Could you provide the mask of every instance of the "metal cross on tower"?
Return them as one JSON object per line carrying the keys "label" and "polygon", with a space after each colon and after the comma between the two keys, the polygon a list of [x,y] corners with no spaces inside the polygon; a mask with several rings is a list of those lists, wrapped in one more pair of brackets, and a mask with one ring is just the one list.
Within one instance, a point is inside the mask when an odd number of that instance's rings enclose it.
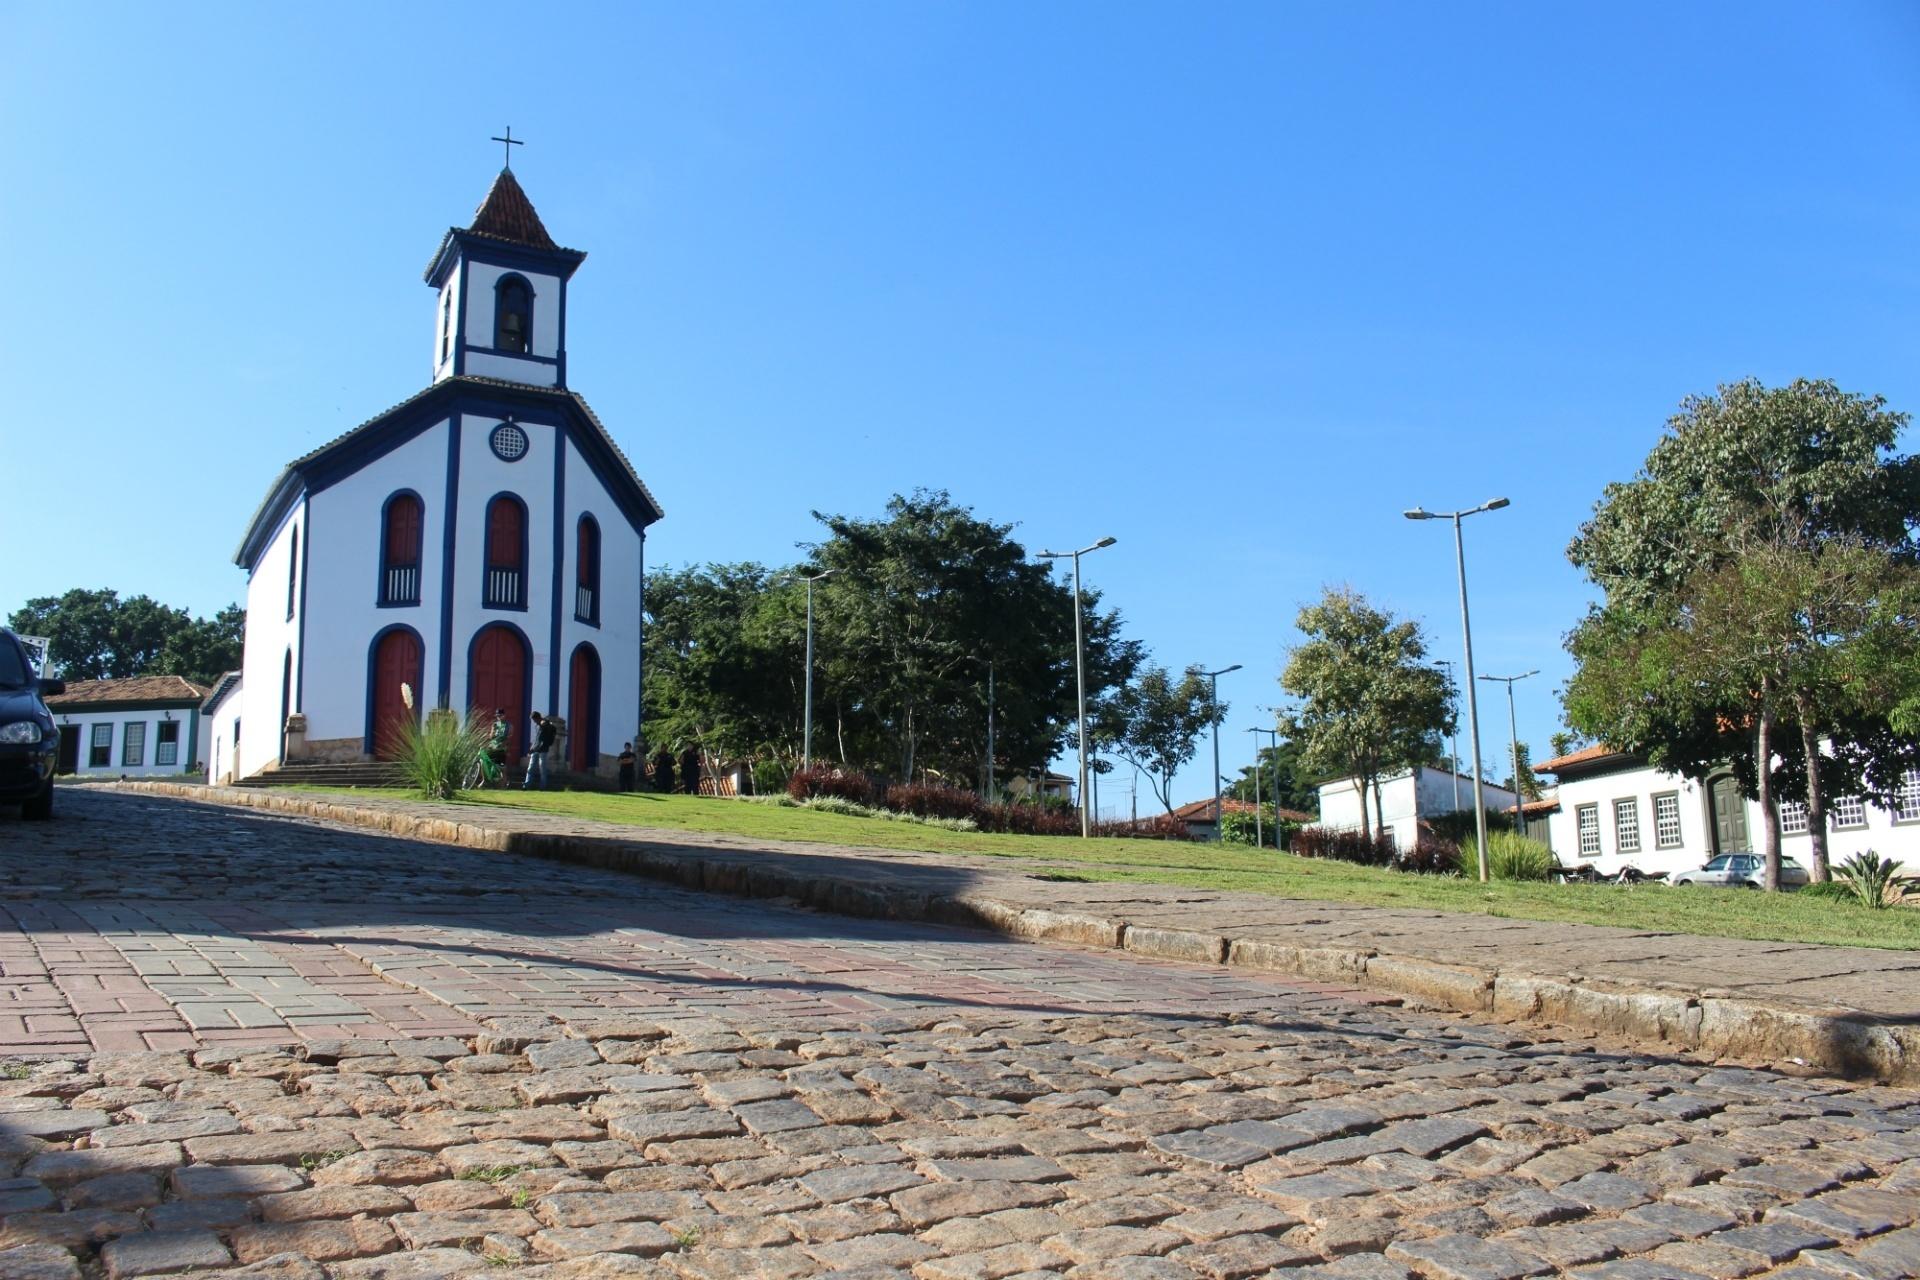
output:
{"label": "metal cross on tower", "polygon": [[504,168],[510,169],[511,145],[524,145],[524,140],[513,139],[511,135],[511,127],[507,126],[504,137],[496,136],[489,139],[493,141],[498,141],[504,144],[505,157]]}

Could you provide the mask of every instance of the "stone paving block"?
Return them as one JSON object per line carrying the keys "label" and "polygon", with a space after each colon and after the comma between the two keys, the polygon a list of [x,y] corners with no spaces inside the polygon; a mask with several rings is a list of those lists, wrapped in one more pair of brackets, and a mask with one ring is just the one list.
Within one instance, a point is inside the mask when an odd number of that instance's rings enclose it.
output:
{"label": "stone paving block", "polygon": [[211,1231],[179,1231],[175,1232],[156,1232],[123,1236],[108,1243],[101,1249],[101,1259],[109,1280],[180,1272],[191,1268],[221,1266],[233,1260],[231,1254]]}
{"label": "stone paving block", "polygon": [[1390,1259],[1404,1263],[1432,1280],[1521,1280],[1525,1277],[1548,1274],[1554,1269],[1535,1256],[1500,1244],[1462,1235],[1451,1235],[1422,1240],[1397,1242],[1386,1251]]}
{"label": "stone paving block", "polygon": [[306,1180],[298,1171],[283,1165],[264,1164],[260,1165],[192,1165],[172,1170],[168,1181],[174,1194],[184,1199],[214,1199],[243,1196],[259,1196],[296,1190],[306,1185]]}
{"label": "stone paving block", "polygon": [[0,1274],[16,1280],[81,1280],[82,1274],[75,1256],[69,1250],[53,1245],[24,1245],[9,1249],[0,1249]]}

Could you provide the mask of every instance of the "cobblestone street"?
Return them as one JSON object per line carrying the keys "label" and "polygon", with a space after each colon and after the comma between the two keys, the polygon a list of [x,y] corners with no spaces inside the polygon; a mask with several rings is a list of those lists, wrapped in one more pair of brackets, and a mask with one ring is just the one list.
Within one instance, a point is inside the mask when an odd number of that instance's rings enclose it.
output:
{"label": "cobblestone street", "polygon": [[1230,970],[702,895],[641,879],[158,799],[69,791],[54,824],[0,823],[0,1058],[16,1055],[0,1085],[0,1277],[238,1275],[366,1280],[473,1275],[1074,1280],[1296,1276],[1486,1280],[1564,1273],[1612,1279],[1920,1275],[1920,1094],[1643,1054],[1391,1006],[1358,992]]}

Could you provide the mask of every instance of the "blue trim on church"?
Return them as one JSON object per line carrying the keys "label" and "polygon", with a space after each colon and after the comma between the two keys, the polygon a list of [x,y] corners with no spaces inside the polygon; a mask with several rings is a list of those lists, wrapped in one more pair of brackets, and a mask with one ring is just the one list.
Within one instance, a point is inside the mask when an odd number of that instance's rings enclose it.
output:
{"label": "blue trim on church", "polygon": [[437,705],[441,708],[450,708],[452,681],[452,632],[455,584],[455,557],[462,434],[462,415],[456,411],[450,418],[444,512],[441,582],[442,587]]}
{"label": "blue trim on church", "polygon": [[553,555],[551,565],[551,625],[549,715],[557,715],[560,704],[560,672],[562,637],[562,608],[564,581],[566,511],[565,494],[565,466],[571,433],[563,429],[554,434],[555,454],[553,496]]}

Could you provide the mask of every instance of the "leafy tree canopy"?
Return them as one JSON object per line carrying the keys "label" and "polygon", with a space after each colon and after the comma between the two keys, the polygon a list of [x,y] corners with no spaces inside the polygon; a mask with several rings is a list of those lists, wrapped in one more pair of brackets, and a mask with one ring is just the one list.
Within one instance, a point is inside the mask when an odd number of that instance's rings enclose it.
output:
{"label": "leafy tree canopy", "polygon": [[1148,666],[1137,681],[1119,690],[1103,707],[1100,717],[1102,731],[1115,752],[1144,773],[1167,812],[1172,812],[1171,788],[1174,776],[1195,756],[1200,736],[1227,713],[1227,704],[1214,701],[1211,682],[1197,665],[1188,667],[1176,681],[1164,666]]}
{"label": "leafy tree canopy", "polygon": [[123,599],[112,589],[72,589],[59,596],[32,598],[8,618],[8,626],[19,633],[46,636],[50,641],[49,659],[54,669],[65,679],[105,679],[157,674],[177,674],[201,684],[211,684],[219,675],[240,665],[245,614],[238,604],[228,606],[210,619],[193,619],[186,611],[166,606],[143,594]]}

